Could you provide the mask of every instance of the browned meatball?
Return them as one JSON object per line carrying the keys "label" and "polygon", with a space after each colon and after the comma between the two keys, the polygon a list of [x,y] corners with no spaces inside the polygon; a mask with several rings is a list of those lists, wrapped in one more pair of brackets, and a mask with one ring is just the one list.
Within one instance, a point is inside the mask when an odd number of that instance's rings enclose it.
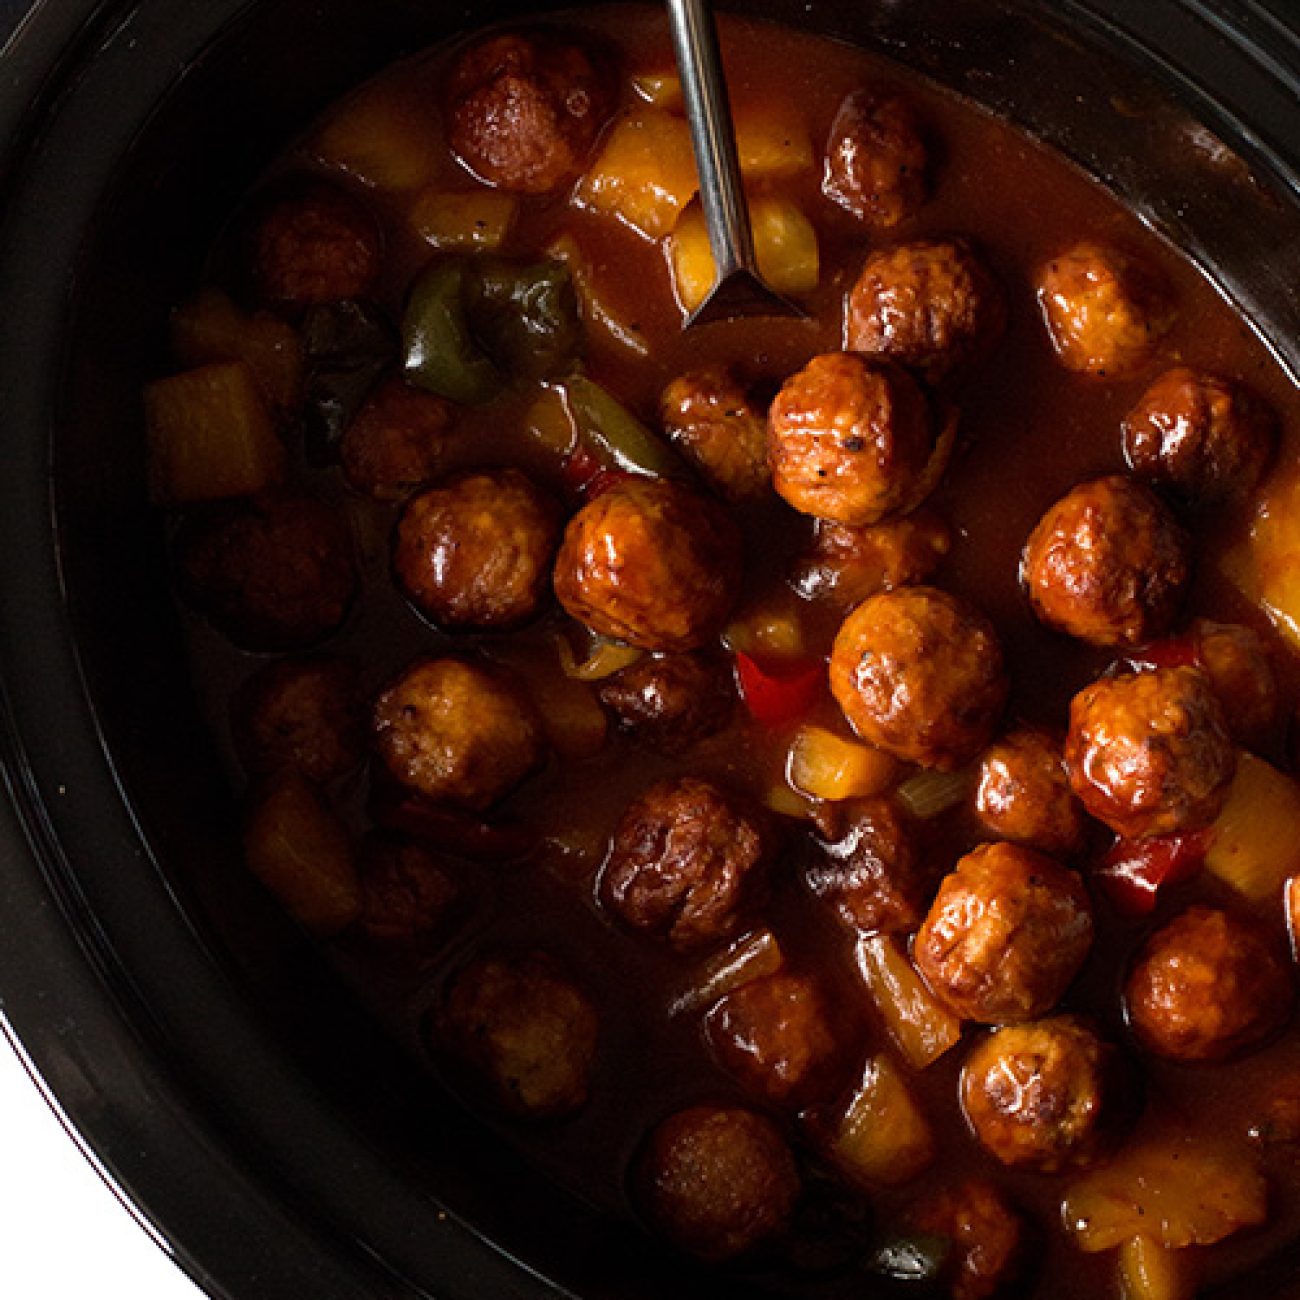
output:
{"label": "browned meatball", "polygon": [[849,353],[832,353],[814,357],[803,369],[786,381],[773,403],[769,415],[769,453],[775,489],[796,511],[853,525],[871,524],[912,501],[936,445],[929,404],[919,387],[906,371]]}
{"label": "browned meatball", "polygon": [[905,587],[871,597],[848,616],[835,638],[830,665],[830,688],[850,724],[863,739],[899,757],[930,767],[951,769],[969,760],[990,740],[1007,698],[1008,684],[997,634],[983,614],[946,592],[926,587]]}
{"label": "browned meatball", "polygon": [[184,597],[232,641],[245,649],[268,651],[299,649],[317,641],[342,624],[356,592],[357,574],[350,535],[342,517],[323,502],[307,497],[275,494],[229,503],[186,519],[176,538],[176,555]]}
{"label": "browned meatball", "polygon": [[1172,1060],[1189,1062],[1222,1060],[1259,1046],[1283,1024],[1290,1012],[1295,989],[1286,958],[1256,924],[1215,908],[1194,905],[1154,932],[1144,944],[1129,975],[1125,993],[1129,1022],[1140,1043],[1149,1051]]}
{"label": "browned meatball", "polygon": [[725,728],[732,718],[736,697],[734,679],[728,662],[720,655],[700,652],[646,656],[600,683],[597,691],[602,704],[613,713],[620,726],[644,744],[665,753],[681,753]]}
{"label": "browned meatball", "polygon": [[1123,423],[1123,447],[1129,466],[1140,476],[1170,485],[1194,503],[1206,505],[1245,498],[1258,483],[1273,454],[1277,438],[1277,419],[1270,408],[1246,388],[1223,378],[1179,366],[1164,373],[1147,390]]}
{"label": "browned meatball", "polygon": [[944,1267],[944,1277],[952,1300],[986,1300],[1007,1293],[1018,1280],[1024,1264],[1028,1235],[1025,1222],[992,1183],[982,1180],[968,1180],[935,1193],[911,1212],[910,1224],[915,1230],[948,1238],[953,1248]]}
{"label": "browned meatball", "polygon": [[250,774],[264,774],[291,767],[322,786],[340,778],[360,765],[365,753],[365,728],[360,701],[356,665],[349,661],[324,657],[274,661],[249,678],[231,698],[232,736],[241,761]]}
{"label": "browned meatball", "polygon": [[1190,541],[1169,510],[1148,487],[1118,474],[1086,482],[1072,489],[1046,511],[1028,538],[1022,559],[1021,575],[1037,617],[1052,627],[1099,646],[1135,645],[1165,633],[1174,622],[1190,579]]}
{"label": "browned meatball", "polygon": [[765,856],[765,838],[760,826],[712,784],[687,777],[656,783],[626,809],[616,828],[600,887],[603,903],[627,925],[649,934],[666,937],[678,948],[688,948],[723,937],[734,930],[749,879]]}
{"label": "browned meatball", "polygon": [[390,773],[402,784],[428,798],[484,810],[539,767],[544,757],[543,724],[534,706],[513,681],[488,668],[452,658],[420,660],[407,669],[377,698],[372,725],[377,752]]}
{"label": "browned meatball", "polygon": [[353,490],[378,500],[399,499],[436,477],[443,460],[448,431],[453,419],[453,406],[445,399],[412,386],[398,377],[389,377],[368,398],[345,431],[340,444],[340,458],[344,473]]}
{"label": "browned meatball", "polygon": [[1115,1102],[1116,1053],[1087,1025],[1068,1015],[1030,1023],[1005,1026],[989,1034],[969,1054],[962,1072],[961,1099],[964,1112],[979,1142],[1005,1165],[1052,1172],[1091,1160],[1105,1136]]}
{"label": "browned meatball", "polygon": [[650,1134],[634,1168],[634,1196],[651,1224],[677,1248],[712,1261],[739,1256],[780,1231],[789,1220],[802,1189],[792,1152],[776,1126],[764,1117],[742,1108],[703,1105],[680,1111],[660,1123]]}
{"label": "browned meatball", "polygon": [[1193,628],[1196,664],[1205,674],[1223,709],[1226,724],[1233,738],[1249,745],[1266,735],[1277,721],[1279,712],[1279,690],[1277,674],[1266,647],[1257,633],[1245,626],[1197,620]]}
{"label": "browned meatball", "polygon": [[455,879],[440,858],[421,844],[372,833],[363,841],[359,862],[362,896],[359,929],[373,942],[395,948],[415,948],[433,936],[443,925],[460,892]]}
{"label": "browned meatball", "polygon": [[1068,369],[1107,378],[1123,378],[1139,372],[1153,360],[1157,346],[1176,318],[1165,287],[1151,268],[1118,250],[1086,240],[1046,263],[1038,276],[1038,299],[1058,360]]}
{"label": "browned meatball", "polygon": [[1093,937],[1091,906],[1079,876],[1034,849],[1003,843],[982,845],[962,858],[941,885],[937,896],[915,940],[913,958],[930,987],[958,1016],[985,1023],[1017,1022],[1038,1018],[1055,1006],[1087,956]]}
{"label": "browned meatball", "polygon": [[790,580],[796,591],[806,599],[824,599],[849,607],[878,593],[899,586],[926,582],[937,570],[951,548],[951,531],[945,521],[926,507],[912,513],[857,527],[819,519],[810,548],[799,560]]}
{"label": "browned meatball", "polygon": [[1021,728],[1011,732],[988,748],[981,758],[975,800],[976,815],[985,831],[998,838],[1024,844],[1066,859],[1082,849],[1085,835],[1084,813],[1072,790],[1058,741],[1046,733],[1033,728]]}
{"label": "browned meatball", "polygon": [[1073,788],[1089,812],[1124,837],[1139,837],[1199,828],[1210,823],[1222,807],[1235,767],[1235,749],[1228,734],[1221,706],[1203,673],[1194,667],[1184,666],[1136,674],[1121,674],[1092,683],[1073,698],[1064,753]]}
{"label": "browned meatball", "polygon": [[557,188],[577,176],[614,102],[609,79],[585,49],[548,32],[503,32],[479,41],[463,52],[451,72],[446,97],[449,144],[469,169],[486,182],[508,190],[537,195]]}
{"label": "browned meatball", "polygon": [[781,972],[742,984],[719,1001],[706,1018],[707,1040],[720,1063],[751,1093],[774,1104],[804,1104],[825,1087],[836,1052],[836,1035],[817,983],[805,976]]}
{"label": "browned meatball", "polygon": [[448,988],[440,1023],[445,1044],[466,1062],[504,1110],[524,1118],[554,1118],[570,1115],[581,1109],[587,1100],[596,1056],[599,1022],[593,1003],[547,953],[479,957],[460,971]]}
{"label": "browned meatball", "polygon": [[845,347],[852,351],[887,357],[909,367],[931,383],[938,383],[974,366],[990,354],[1005,332],[1007,313],[1003,292],[991,273],[964,240],[912,242],[870,253],[847,298],[845,322]]}
{"label": "browned meatball", "polygon": [[871,227],[891,228],[914,214],[925,200],[927,189],[927,151],[917,117],[908,102],[896,96],[878,97],[864,90],[848,94],[835,115],[826,145],[823,193]]}
{"label": "browned meatball", "polygon": [[555,566],[554,584],[557,597],[567,612],[597,633],[650,650],[690,650],[705,644],[720,631],[736,599],[741,565],[740,538],[733,524],[714,503],[669,480],[623,479],[591,501],[569,522]]}
{"label": "browned meatball", "polygon": [[556,503],[517,469],[507,468],[463,475],[411,498],[399,519],[394,541],[393,572],[403,590],[419,610],[443,628],[484,630],[513,628],[537,615],[549,595],[551,565],[560,535],[560,512]]}
{"label": "browned meatball", "polygon": [[365,296],[377,280],[382,254],[380,230],[371,212],[348,191],[316,179],[299,184],[265,203],[256,214],[251,233],[252,278],[260,299],[286,308],[322,305]]}
{"label": "browned meatball", "polygon": [[719,495],[733,503],[755,500],[765,495],[771,485],[767,459],[767,429],[765,415],[732,372],[720,365],[687,372],[669,383],[660,398],[660,417],[668,437]]}
{"label": "browned meatball", "polygon": [[805,878],[812,893],[830,905],[844,924],[864,934],[914,931],[921,922],[933,892],[934,875],[917,848],[915,830],[889,798],[873,798],[832,805],[818,813],[819,850],[805,868]]}

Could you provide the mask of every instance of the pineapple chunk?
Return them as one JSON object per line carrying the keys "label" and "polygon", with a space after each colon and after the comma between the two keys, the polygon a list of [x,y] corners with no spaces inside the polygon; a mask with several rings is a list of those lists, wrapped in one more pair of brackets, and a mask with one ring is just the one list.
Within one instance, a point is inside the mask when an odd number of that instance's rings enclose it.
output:
{"label": "pineapple chunk", "polygon": [[144,390],[151,490],[156,502],[177,504],[253,494],[284,481],[288,457],[249,368],[240,361],[206,366],[151,383]]}
{"label": "pineapple chunk", "polygon": [[961,1038],[961,1021],[937,1002],[904,950],[888,935],[879,934],[859,939],[856,948],[857,966],[872,999],[892,1039],[908,1063],[915,1069],[923,1069],[952,1048]]}
{"label": "pineapple chunk", "polygon": [[[816,232],[802,211],[790,200],[772,196],[759,196],[748,203],[759,270],[766,282],[779,293],[800,295],[816,288],[819,277],[819,256]],[[702,208],[698,204],[688,207],[677,222],[669,242],[669,259],[679,304],[687,314],[697,308],[714,284],[716,272]]]}
{"label": "pineapple chunk", "polygon": [[1195,1271],[1185,1251],[1171,1249],[1150,1237],[1141,1234],[1120,1245],[1118,1256],[1122,1300],[1194,1300],[1196,1289]]}
{"label": "pineapple chunk", "polygon": [[1260,607],[1293,648],[1300,651],[1300,468],[1289,465],[1287,469],[1273,476],[1262,490],[1247,536],[1223,556],[1221,566],[1224,573],[1239,589],[1246,598]]}
{"label": "pineapple chunk", "polygon": [[742,174],[750,180],[786,177],[811,170],[814,164],[814,152],[809,131],[798,108],[786,99],[765,99],[738,105],[735,112],[736,147]]}
{"label": "pineapple chunk", "polygon": [[497,251],[506,243],[517,213],[519,200],[515,195],[486,189],[466,192],[449,192],[434,189],[420,194],[411,208],[409,222],[419,235],[438,251],[457,252]]}
{"label": "pineapple chunk", "polygon": [[343,170],[361,182],[382,191],[409,192],[425,187],[436,173],[439,148],[431,114],[405,102],[383,87],[364,91],[347,102],[324,125],[312,144],[312,152],[319,161]]}
{"label": "pineapple chunk", "polygon": [[935,1141],[927,1119],[910,1092],[899,1068],[885,1055],[869,1058],[862,1079],[830,1143],[829,1154],[842,1171],[857,1184],[899,1185],[916,1177],[932,1163],[935,1155]]}
{"label": "pineapple chunk", "polygon": [[676,71],[668,68],[655,68],[634,72],[631,77],[632,86],[636,93],[652,107],[670,111],[680,111],[683,106],[683,93],[680,78]]}
{"label": "pineapple chunk", "polygon": [[893,783],[898,771],[897,762],[889,755],[871,746],[844,738],[820,726],[805,723],[795,735],[788,753],[787,772],[789,783],[796,790],[817,799],[833,801],[880,795]]}
{"label": "pineapple chunk", "polygon": [[1205,857],[1205,867],[1254,902],[1276,897],[1289,877],[1300,871],[1300,785],[1265,761],[1244,750],[1239,752],[1237,768],[1225,805],[1211,828],[1211,841]]}

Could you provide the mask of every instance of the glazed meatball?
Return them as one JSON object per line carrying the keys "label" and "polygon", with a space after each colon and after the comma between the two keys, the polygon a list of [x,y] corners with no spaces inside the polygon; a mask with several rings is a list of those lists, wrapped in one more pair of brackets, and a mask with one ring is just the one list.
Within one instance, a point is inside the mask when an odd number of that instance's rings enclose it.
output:
{"label": "glazed meatball", "polygon": [[511,680],[482,666],[451,658],[421,660],[405,670],[379,697],[374,708],[373,731],[377,751],[388,771],[399,783],[425,797],[481,810],[490,806],[541,765],[544,757],[543,724],[532,703]]}
{"label": "glazed meatball", "polygon": [[677,1248],[706,1259],[720,1261],[743,1254],[786,1227],[802,1189],[793,1155],[777,1127],[763,1116],[741,1108],[701,1105],[678,1112],[659,1124],[649,1136],[634,1168],[634,1196],[650,1223]]}
{"label": "glazed meatball", "polygon": [[782,972],[747,982],[723,997],[706,1017],[707,1040],[719,1062],[746,1090],[773,1104],[802,1104],[815,1097],[826,1085],[836,1051],[836,1036],[818,985],[809,977]]}
{"label": "glazed meatball", "polygon": [[448,1049],[462,1058],[504,1111],[525,1119],[568,1117],[582,1108],[588,1097],[598,1041],[598,1017],[592,1002],[547,953],[531,952],[518,956],[485,956],[473,961],[457,974],[446,994],[441,1021],[442,1037]]}
{"label": "glazed meatball", "polygon": [[358,925],[362,933],[374,943],[397,949],[415,949],[434,935],[443,925],[460,892],[455,879],[438,856],[420,844],[373,833],[363,841],[360,854],[361,912]]}
{"label": "glazed meatball", "polygon": [[913,1211],[910,1222],[915,1231],[949,1238],[953,1249],[942,1271],[952,1300],[989,1300],[1012,1289],[1023,1269],[1028,1235],[1023,1217],[1009,1206],[994,1184],[983,1180],[968,1180],[934,1194]]}
{"label": "glazed meatball", "polygon": [[552,34],[538,31],[501,33],[485,38],[463,52],[449,76],[447,96],[447,128],[450,147],[476,176],[498,188],[537,195],[555,189],[577,176],[614,102],[609,79],[584,48]]}
{"label": "glazed meatball", "polygon": [[826,145],[823,193],[869,226],[882,229],[890,228],[915,214],[927,196],[927,151],[915,113],[906,101],[896,96],[878,97],[864,90],[848,94],[835,115]]}
{"label": "glazed meatball", "polygon": [[706,652],[646,656],[598,684],[599,701],[615,716],[619,726],[649,747],[671,755],[684,752],[701,741],[725,729],[732,717],[737,694],[731,669],[724,657]]}
{"label": "glazed meatball", "polygon": [[667,435],[713,490],[728,502],[736,503],[760,499],[770,488],[770,473],[768,467],[766,417],[734,375],[724,367],[716,366],[684,373],[666,387],[660,399],[660,417]]}
{"label": "glazed meatball", "polygon": [[241,761],[249,774],[265,774],[291,767],[318,784],[326,785],[359,767],[365,753],[365,728],[360,701],[356,665],[349,661],[324,657],[279,660],[265,666],[239,688],[232,700],[232,737]]}
{"label": "glazed meatball", "polygon": [[1179,366],[1166,372],[1150,386],[1123,422],[1123,448],[1128,463],[1136,474],[1172,487],[1194,504],[1209,505],[1246,498],[1258,483],[1273,454],[1277,439],[1277,420],[1271,409],[1247,389],[1231,381]]}
{"label": "glazed meatball", "polygon": [[845,347],[851,351],[887,357],[909,368],[934,385],[972,368],[991,353],[1005,332],[1007,313],[1003,292],[992,274],[964,241],[926,241],[909,243],[871,253],[847,298],[845,321]]}
{"label": "glazed meatball", "polygon": [[1196,829],[1209,824],[1222,808],[1235,767],[1235,750],[1227,730],[1222,709],[1202,671],[1187,665],[1137,674],[1125,673],[1096,681],[1073,697],[1064,754],[1073,788],[1087,810],[1121,836],[1132,838]]}
{"label": "glazed meatball", "polygon": [[805,869],[805,879],[812,894],[827,903],[845,925],[861,933],[911,933],[920,924],[933,892],[934,878],[917,847],[915,830],[889,798],[872,798],[831,805],[817,814],[818,830],[817,851]]}
{"label": "glazed meatball", "polygon": [[247,650],[282,651],[304,648],[336,629],[343,622],[356,592],[357,575],[351,539],[344,519],[325,503],[305,496],[274,494],[230,503],[189,517],[178,532],[175,551],[183,596],[233,642]]}
{"label": "glazed meatball", "polygon": [[941,885],[936,898],[914,941],[913,959],[935,994],[960,1017],[986,1023],[1018,1022],[1039,1018],[1056,1004],[1076,974],[1091,947],[1093,931],[1091,907],[1080,877],[1045,855],[1025,847],[1000,842],[980,846],[962,858]]}
{"label": "glazed meatball", "polygon": [[758,824],[715,786],[690,777],[656,783],[626,809],[616,828],[600,886],[602,901],[625,924],[644,933],[667,938],[674,946],[685,949],[725,937],[735,929],[739,910],[752,875],[765,857],[765,835]]}
{"label": "glazed meatball", "polygon": [[1257,1047],[1283,1024],[1290,1012],[1294,987],[1285,957],[1257,925],[1218,909],[1193,905],[1153,933],[1142,947],[1126,983],[1126,1007],[1131,1026],[1141,1045],[1154,1054],[1181,1062],[1220,1061]]}
{"label": "glazed meatball", "polygon": [[1000,644],[992,625],[982,614],[953,595],[929,587],[905,587],[871,597],[848,616],[835,638],[830,665],[830,684],[834,696],[854,730],[868,742],[896,756],[931,768],[952,769],[971,759],[991,739],[1009,690]]}
{"label": "glazed meatball", "polygon": [[1172,625],[1184,598],[1190,577],[1190,546],[1188,537],[1159,498],[1143,485],[1118,474],[1089,481],[1075,487],[1046,511],[1030,535],[1022,557],[1021,576],[1036,615],[1047,625],[1098,646],[1131,646],[1164,634]]}
{"label": "glazed meatball", "polygon": [[1019,728],[989,747],[980,760],[975,801],[976,815],[984,831],[997,838],[1024,844],[1057,857],[1068,858],[1082,850],[1085,836],[1085,815],[1071,787],[1060,744],[1045,732],[1031,728]]}
{"label": "glazed meatball", "polygon": [[1057,358],[1067,369],[1106,378],[1124,378],[1139,372],[1153,360],[1157,345],[1176,319],[1166,289],[1149,267],[1116,249],[1085,240],[1047,263],[1038,276],[1038,299]]}
{"label": "glazed meatball", "polygon": [[1048,1172],[1087,1162],[1095,1155],[1110,1122],[1116,1084],[1116,1053],[1091,1028],[1072,1016],[1061,1016],[1031,1023],[1004,1026],[988,1035],[969,1054],[961,1076],[961,1101],[966,1118],[981,1144],[1005,1165]]}
{"label": "glazed meatball", "polygon": [[359,493],[377,500],[399,500],[437,476],[443,461],[449,428],[453,420],[453,406],[445,399],[410,385],[399,377],[389,377],[367,399],[344,432],[339,449],[342,468],[350,486]]}
{"label": "glazed meatball", "polygon": [[336,186],[317,180],[303,183],[263,204],[253,223],[251,237],[252,279],[259,299],[281,307],[301,308],[363,297],[372,289],[378,275],[382,254],[380,231],[374,217],[358,198]]}
{"label": "glazed meatball", "polygon": [[912,513],[857,527],[819,519],[809,549],[799,560],[791,577],[792,586],[803,598],[832,601],[845,607],[855,605],[875,594],[904,585],[923,583],[933,576],[951,548],[951,530],[939,516],[926,507]]}
{"label": "glazed meatball", "polygon": [[1265,646],[1258,634],[1248,627],[1198,620],[1193,628],[1196,665],[1204,672],[1223,709],[1226,724],[1233,738],[1248,745],[1266,735],[1277,721],[1279,710],[1279,689],[1276,671]]}
{"label": "glazed meatball", "polygon": [[560,512],[556,503],[516,469],[508,468],[463,475],[411,498],[404,509],[396,529],[392,563],[396,580],[414,605],[435,623],[448,630],[496,630],[513,628],[537,615],[549,595],[551,564],[560,536]]}
{"label": "glazed meatball", "polygon": [[793,508],[807,514],[852,525],[868,525],[911,503],[936,445],[928,402],[916,382],[903,370],[847,352],[818,355],[783,385],[769,412],[769,455],[776,491]]}
{"label": "glazed meatball", "polygon": [[649,650],[684,651],[704,645],[721,630],[736,598],[741,567],[740,539],[733,523],[712,502],[669,480],[629,478],[620,481],[588,503],[568,524],[555,566],[554,589],[564,610],[597,633]]}

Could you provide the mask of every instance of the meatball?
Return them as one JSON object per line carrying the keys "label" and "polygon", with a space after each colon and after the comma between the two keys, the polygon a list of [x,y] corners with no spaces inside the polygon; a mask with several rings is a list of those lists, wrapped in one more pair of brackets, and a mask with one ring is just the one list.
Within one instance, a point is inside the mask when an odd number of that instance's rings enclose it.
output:
{"label": "meatball", "polygon": [[725,729],[733,716],[736,694],[731,667],[722,656],[705,652],[647,656],[598,684],[599,701],[615,716],[620,726],[649,747],[670,754],[683,753],[700,741]]}
{"label": "meatball", "polygon": [[301,308],[363,297],[371,290],[378,276],[382,254],[380,227],[366,206],[348,191],[317,179],[299,184],[264,203],[254,218],[251,234],[252,277],[255,291],[262,300],[281,307]]}
{"label": "meatball", "polygon": [[766,417],[734,375],[724,367],[715,366],[685,373],[669,383],[660,398],[660,417],[667,435],[711,487],[726,501],[736,503],[762,498],[771,486],[767,457]]}
{"label": "meatball", "polygon": [[783,385],[769,412],[769,455],[776,491],[793,508],[807,514],[852,525],[868,525],[911,503],[935,448],[931,411],[923,392],[906,371],[847,352],[818,355]]}
{"label": "meatball", "polygon": [[656,783],[626,809],[617,826],[599,887],[604,905],[631,928],[668,939],[674,946],[685,949],[725,937],[734,930],[750,878],[765,857],[765,837],[762,828],[716,787],[701,780],[687,777]]}
{"label": "meatball", "polygon": [[721,630],[736,598],[741,568],[740,538],[730,519],[710,501],[669,480],[630,478],[620,481],[588,503],[568,524],[555,566],[554,589],[564,610],[597,633],[649,650],[680,651],[703,646]]}
{"label": "meatball", "polygon": [[931,768],[952,769],[971,759],[991,739],[1009,690],[1000,644],[992,625],[982,614],[953,595],[929,587],[905,587],[871,597],[850,614],[835,637],[830,664],[830,685],[834,696],[854,730],[866,741],[897,756]]}
{"label": "meatball", "polygon": [[1173,625],[1190,579],[1190,539],[1161,500],[1146,486],[1118,474],[1079,484],[1049,508],[1032,531],[1022,556],[1021,575],[1035,613],[1046,624],[1095,645],[1132,646],[1163,634]]}
{"label": "meatball", "polygon": [[888,229],[913,216],[925,200],[927,189],[927,151],[915,113],[906,101],[896,96],[878,97],[865,90],[848,94],[835,115],[825,149],[825,166],[822,187],[824,194],[871,227]]}
{"label": "meatball", "polygon": [[1008,1205],[995,1185],[984,1180],[971,1179],[937,1192],[913,1211],[909,1222],[916,1231],[950,1239],[953,1248],[943,1269],[951,1300],[989,1300],[1010,1290],[1023,1270],[1028,1234],[1024,1218]]}
{"label": "meatball", "polygon": [[1055,856],[1067,858],[1081,851],[1085,836],[1085,815],[1073,792],[1063,760],[1061,745],[1048,734],[1034,728],[1021,728],[1011,732],[988,748],[980,760],[975,805],[976,815],[983,829],[994,837],[1024,844]]}
{"label": "meatball", "polygon": [[1260,740],[1276,723],[1279,712],[1279,690],[1277,674],[1266,647],[1257,633],[1245,626],[1198,620],[1193,629],[1196,665],[1204,672],[1223,709],[1226,724],[1234,739],[1246,744]]}
{"label": "meatball", "polygon": [[1270,408],[1251,392],[1231,381],[1179,366],[1166,372],[1149,387],[1123,422],[1123,447],[1128,464],[1138,475],[1168,485],[1195,504],[1209,505],[1246,498],[1258,483],[1273,454],[1278,434],[1276,417]]}
{"label": "meatball", "polygon": [[952,533],[945,521],[926,507],[911,513],[857,528],[823,519],[817,522],[811,546],[799,560],[790,580],[794,588],[804,599],[823,599],[849,607],[883,591],[899,586],[926,582],[937,570],[951,548]]}
{"label": "meatball", "polygon": [[862,933],[911,933],[920,924],[933,891],[933,874],[917,849],[915,830],[889,798],[874,798],[832,805],[818,814],[819,839],[818,850],[805,868],[805,879],[812,894],[827,903],[847,927]]}
{"label": "meatball", "polygon": [[597,1013],[590,999],[545,952],[530,952],[520,955],[496,955],[477,958],[458,973],[447,991],[440,1022],[444,1044],[464,1061],[504,1111],[520,1117],[536,1119],[568,1116],[581,1109],[587,1100],[595,1061],[599,1027]]}
{"label": "meatball", "polygon": [[999,842],[980,846],[962,858],[944,881],[915,939],[913,959],[934,993],[960,1017],[986,1023],[1018,1022],[1041,1017],[1058,1002],[1087,956],[1093,937],[1092,910],[1080,877],[1034,849]]}
{"label": "meatball", "polygon": [[651,1132],[637,1160],[633,1184],[634,1196],[650,1223],[676,1247],[702,1258],[719,1261],[741,1255],[786,1227],[802,1190],[796,1165],[788,1144],[771,1120],[743,1108],[701,1105],[672,1114]]}
{"label": "meatball", "polygon": [[1220,1061],[1255,1048],[1280,1028],[1290,1013],[1294,989],[1286,958],[1256,924],[1215,908],[1193,905],[1150,935],[1137,957],[1126,984],[1126,1007],[1131,1027],[1142,1046],[1157,1055],[1180,1062]]}
{"label": "meatball", "polygon": [[361,905],[359,928],[369,940],[391,948],[416,948],[442,927],[460,892],[455,880],[439,857],[420,844],[371,833],[363,842],[360,855]]}
{"label": "meatball", "polygon": [[1061,1016],[1051,1019],[1001,1027],[990,1034],[971,1051],[962,1071],[961,1098],[965,1116],[980,1143],[1005,1165],[1051,1172],[1090,1161],[1105,1136],[1115,1099],[1116,1061],[1115,1050],[1075,1017]]}
{"label": "meatball", "polygon": [[343,471],[351,487],[360,494],[379,500],[399,499],[436,477],[443,461],[448,431],[453,419],[453,407],[446,399],[412,386],[398,377],[389,377],[369,396],[342,435],[339,451]]}
{"label": "meatball", "polygon": [[280,660],[267,665],[246,681],[232,697],[232,738],[241,761],[249,774],[265,774],[290,767],[323,786],[358,768],[365,754],[365,727],[360,704],[357,669],[351,661],[324,657]]}
{"label": "meatball", "polygon": [[1065,756],[1072,786],[1088,812],[1125,837],[1140,837],[1195,829],[1209,824],[1222,808],[1235,767],[1235,750],[1227,730],[1222,709],[1202,671],[1188,665],[1136,674],[1125,673],[1096,681],[1077,694],[1071,703]]}
{"label": "meatball", "polygon": [[1059,361],[1068,369],[1101,377],[1124,378],[1139,372],[1153,360],[1157,345],[1176,319],[1166,287],[1149,267],[1116,249],[1085,240],[1047,263],[1038,276],[1038,297],[1044,320]]}
{"label": "meatball", "polygon": [[416,607],[438,625],[449,630],[491,630],[513,628],[537,615],[549,595],[551,564],[560,537],[559,507],[518,470],[507,468],[463,475],[418,495],[407,502],[396,528],[392,564],[398,583]]}
{"label": "meatball", "polygon": [[430,799],[481,810],[490,806],[541,765],[544,757],[543,724],[532,702],[508,679],[487,668],[452,658],[420,660],[403,672],[379,697],[374,708],[373,731],[377,751],[387,770],[401,784]]}
{"label": "meatball", "polygon": [[478,41],[463,52],[449,75],[446,100],[449,146],[477,177],[502,189],[535,195],[554,190],[577,176],[614,103],[610,79],[584,48],[548,32],[503,32]]}
{"label": "meatball", "polygon": [[350,535],[342,517],[323,502],[306,496],[270,494],[229,503],[189,517],[178,532],[175,551],[183,596],[234,643],[247,650],[278,651],[301,649],[319,640],[342,624],[357,589],[357,573]]}
{"label": "meatball", "polygon": [[845,321],[845,347],[852,351],[890,358],[913,370],[930,383],[939,383],[975,366],[993,351],[1006,329],[1007,310],[1002,290],[990,271],[964,241],[925,240],[871,252],[847,298]]}

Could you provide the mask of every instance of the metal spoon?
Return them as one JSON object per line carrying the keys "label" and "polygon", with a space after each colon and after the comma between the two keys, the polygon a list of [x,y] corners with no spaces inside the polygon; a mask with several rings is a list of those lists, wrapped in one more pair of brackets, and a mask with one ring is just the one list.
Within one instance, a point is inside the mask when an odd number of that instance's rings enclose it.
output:
{"label": "metal spoon", "polygon": [[747,205],[740,174],[726,84],[709,0],[667,0],[671,31],[700,182],[700,195],[716,269],[715,283],[701,304],[688,317],[685,327],[744,316],[803,317],[803,311],[765,285],[758,270]]}

